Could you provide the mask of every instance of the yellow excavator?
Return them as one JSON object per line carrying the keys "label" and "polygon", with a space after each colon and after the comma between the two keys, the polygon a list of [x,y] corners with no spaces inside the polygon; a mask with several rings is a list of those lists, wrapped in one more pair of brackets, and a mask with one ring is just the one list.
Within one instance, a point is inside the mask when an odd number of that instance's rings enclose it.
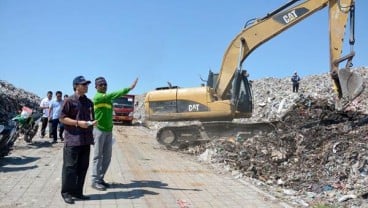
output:
{"label": "yellow excavator", "polygon": [[[350,45],[354,46],[354,28],[355,0],[292,0],[261,18],[250,20],[231,42],[226,51],[223,58],[220,72],[217,74],[210,71],[206,86],[190,88],[182,88],[171,86],[158,88],[146,94],[145,101],[146,118],[151,121],[190,121],[196,120],[201,122],[196,124],[186,125],[176,125],[177,122],[171,122],[175,125],[168,125],[158,130],[157,135],[158,142],[170,148],[179,148],[188,144],[205,141],[225,136],[239,136],[239,132],[250,135],[261,132],[270,132],[275,127],[270,123],[236,123],[231,121],[235,118],[248,118],[252,116],[253,106],[253,101],[251,85],[248,80],[248,72],[242,69],[242,65],[246,58],[259,46],[269,40],[323,8],[328,7],[329,13],[330,66],[331,77],[339,100],[352,100],[363,91],[363,78],[350,69],[354,53],[351,46],[351,53],[341,57],[347,20],[350,21]],[[339,69],[339,63],[347,61],[344,68]]]}

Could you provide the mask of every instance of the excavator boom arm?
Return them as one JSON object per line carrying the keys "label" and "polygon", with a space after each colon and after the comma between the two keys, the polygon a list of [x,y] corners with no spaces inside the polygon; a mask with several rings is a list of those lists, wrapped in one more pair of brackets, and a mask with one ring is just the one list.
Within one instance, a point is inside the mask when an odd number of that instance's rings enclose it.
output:
{"label": "excavator boom arm", "polygon": [[331,72],[337,71],[338,67],[335,60],[339,59],[342,52],[342,50],[345,27],[351,6],[354,2],[354,0],[310,0],[299,3],[300,0],[294,0],[284,5],[262,18],[257,20],[251,25],[243,29],[231,42],[224,55],[220,71],[215,89],[217,96],[221,99],[228,99],[228,97],[232,82],[236,71],[250,53],[259,46],[301,21],[305,19],[309,16],[327,6],[329,9],[330,54]]}

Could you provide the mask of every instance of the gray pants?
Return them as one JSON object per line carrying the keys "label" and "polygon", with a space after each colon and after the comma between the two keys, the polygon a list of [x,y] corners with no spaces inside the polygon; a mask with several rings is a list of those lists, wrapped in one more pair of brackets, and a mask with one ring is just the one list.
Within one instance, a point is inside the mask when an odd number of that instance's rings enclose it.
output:
{"label": "gray pants", "polygon": [[95,127],[93,131],[95,144],[94,145],[93,155],[92,174],[92,183],[101,183],[103,180],[106,172],[108,168],[111,161],[112,151],[112,132],[105,132],[101,131]]}

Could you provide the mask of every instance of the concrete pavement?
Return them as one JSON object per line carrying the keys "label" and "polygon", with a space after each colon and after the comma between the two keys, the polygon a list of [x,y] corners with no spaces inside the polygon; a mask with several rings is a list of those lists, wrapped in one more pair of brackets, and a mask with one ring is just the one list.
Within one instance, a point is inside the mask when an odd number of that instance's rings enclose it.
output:
{"label": "concrete pavement", "polygon": [[60,195],[62,156],[62,149],[63,143],[51,144],[49,139],[35,138],[33,145],[28,145],[19,139],[16,144],[12,154],[0,160],[0,208],[11,207],[92,207],[158,208],[205,208],[228,207],[235,208],[239,207],[266,208],[290,207],[286,203],[279,201],[270,195],[259,190],[251,184],[235,179],[231,175],[218,173],[209,166],[199,163],[194,157],[171,151],[161,149],[153,138],[152,134],[143,127],[129,126],[131,127],[117,126],[114,132],[116,141],[113,147],[113,156],[111,165],[105,178],[107,182],[111,182],[113,186],[106,191],[97,191],[90,187],[90,180],[91,164],[87,176],[84,194],[90,196],[91,200],[78,201],[73,205],[66,205]]}

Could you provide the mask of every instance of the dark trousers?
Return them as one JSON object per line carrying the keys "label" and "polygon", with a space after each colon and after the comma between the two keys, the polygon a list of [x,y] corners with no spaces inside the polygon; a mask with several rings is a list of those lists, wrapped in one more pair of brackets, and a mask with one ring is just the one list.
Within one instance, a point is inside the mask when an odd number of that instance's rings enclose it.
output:
{"label": "dark trousers", "polygon": [[60,122],[59,122],[59,139],[60,137],[63,141],[64,124]]}
{"label": "dark trousers", "polygon": [[[56,141],[57,141],[57,131],[60,121],[59,123],[59,119],[53,119],[51,120],[52,126],[52,133],[51,133],[53,137],[53,140]],[[61,138],[60,135],[59,137]]]}
{"label": "dark trousers", "polygon": [[299,87],[299,83],[293,83],[293,92],[298,92]]}
{"label": "dark trousers", "polygon": [[[46,117],[42,117],[41,120],[41,135],[42,137],[45,136],[45,132],[46,128],[49,123],[48,118]],[[52,134],[52,125],[49,125],[49,136],[53,135]]]}
{"label": "dark trousers", "polygon": [[90,149],[90,145],[85,145],[83,146],[64,146],[63,153],[62,179],[61,189],[61,193],[63,197],[66,195],[82,195],[85,179],[89,164]]}

